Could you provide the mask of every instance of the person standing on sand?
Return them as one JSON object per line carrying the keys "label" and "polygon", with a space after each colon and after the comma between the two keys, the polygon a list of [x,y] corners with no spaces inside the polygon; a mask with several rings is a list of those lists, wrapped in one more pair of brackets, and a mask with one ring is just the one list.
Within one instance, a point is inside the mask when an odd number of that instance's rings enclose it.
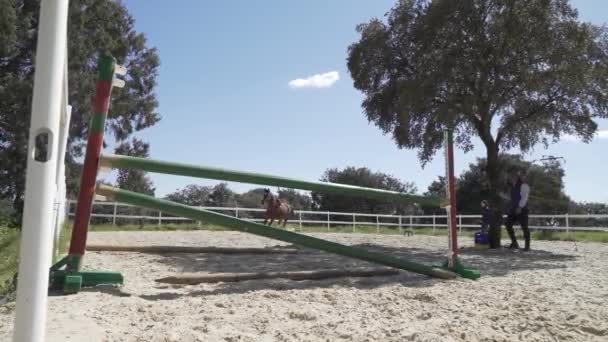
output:
{"label": "person standing on sand", "polygon": [[530,232],[528,226],[528,219],[529,215],[528,202],[530,188],[526,181],[525,174],[515,171],[511,173],[510,184],[510,205],[505,226],[506,229],[511,239],[510,249],[518,249],[519,247],[513,228],[513,225],[517,222],[520,224],[523,232],[525,243],[524,251],[530,251]]}

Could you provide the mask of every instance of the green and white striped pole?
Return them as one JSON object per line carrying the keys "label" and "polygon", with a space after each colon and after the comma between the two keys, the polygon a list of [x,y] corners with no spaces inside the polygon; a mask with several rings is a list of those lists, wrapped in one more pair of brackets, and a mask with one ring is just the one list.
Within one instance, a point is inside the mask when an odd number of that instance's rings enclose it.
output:
{"label": "green and white striped pole", "polygon": [[169,162],[137,157],[118,155],[111,155],[103,154],[100,163],[100,168],[110,168],[140,170],[149,172],[230,181],[262,185],[286,187],[297,189],[352,196],[384,200],[390,200],[402,203],[416,203],[428,205],[439,205],[439,198],[422,196],[400,192],[333,183],[313,181],[308,181],[278,176],[204,166],[199,166],[173,162]]}

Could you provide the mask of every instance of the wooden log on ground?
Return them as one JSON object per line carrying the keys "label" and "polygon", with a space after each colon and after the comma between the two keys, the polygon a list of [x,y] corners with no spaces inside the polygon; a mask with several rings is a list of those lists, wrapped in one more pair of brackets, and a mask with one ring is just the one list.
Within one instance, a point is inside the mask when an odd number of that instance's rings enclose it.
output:
{"label": "wooden log on ground", "polygon": [[225,273],[203,274],[194,273],[189,274],[185,273],[154,280],[159,283],[190,285],[194,285],[203,283],[236,282],[249,280],[270,279],[284,278],[294,280],[316,280],[343,277],[367,277],[397,275],[399,271],[395,269],[390,269],[370,269],[348,270],[330,269],[326,270],[312,271],[273,272],[243,273]]}
{"label": "wooden log on ground", "polygon": [[156,254],[175,253],[206,253],[229,254],[294,254],[298,253],[298,249],[290,248],[241,248],[217,247],[163,246],[127,246],[105,245],[88,245],[86,249],[90,251],[125,252],[135,252]]}

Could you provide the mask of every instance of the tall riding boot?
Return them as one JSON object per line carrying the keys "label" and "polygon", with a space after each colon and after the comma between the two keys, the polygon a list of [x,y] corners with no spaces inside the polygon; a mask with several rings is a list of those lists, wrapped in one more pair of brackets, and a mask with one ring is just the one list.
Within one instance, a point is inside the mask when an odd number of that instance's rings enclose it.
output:
{"label": "tall riding boot", "polygon": [[525,242],[524,252],[525,251],[529,251],[530,249],[530,231],[527,229],[523,231]]}
{"label": "tall riding boot", "polygon": [[519,247],[515,234],[513,227],[508,227],[507,225],[506,229],[508,233],[511,240],[511,244],[509,247],[509,249],[518,249]]}

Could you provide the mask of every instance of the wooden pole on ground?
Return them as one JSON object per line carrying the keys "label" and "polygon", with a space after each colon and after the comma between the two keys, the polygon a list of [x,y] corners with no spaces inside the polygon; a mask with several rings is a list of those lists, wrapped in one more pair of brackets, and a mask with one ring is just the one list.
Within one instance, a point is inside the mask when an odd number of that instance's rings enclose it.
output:
{"label": "wooden pole on ground", "polygon": [[251,280],[284,278],[294,280],[316,280],[343,277],[367,277],[396,275],[400,271],[393,269],[372,269],[344,270],[328,269],[330,270],[310,271],[276,272],[228,273],[204,274],[183,274],[157,279],[156,282],[160,283],[190,285],[194,285],[204,283],[235,282]]}
{"label": "wooden pole on ground", "polygon": [[298,253],[298,249],[290,248],[241,248],[219,247],[206,247],[172,246],[127,246],[105,245],[87,245],[87,251],[125,252],[134,252],[159,254],[168,253],[207,253],[230,254],[294,254]]}

